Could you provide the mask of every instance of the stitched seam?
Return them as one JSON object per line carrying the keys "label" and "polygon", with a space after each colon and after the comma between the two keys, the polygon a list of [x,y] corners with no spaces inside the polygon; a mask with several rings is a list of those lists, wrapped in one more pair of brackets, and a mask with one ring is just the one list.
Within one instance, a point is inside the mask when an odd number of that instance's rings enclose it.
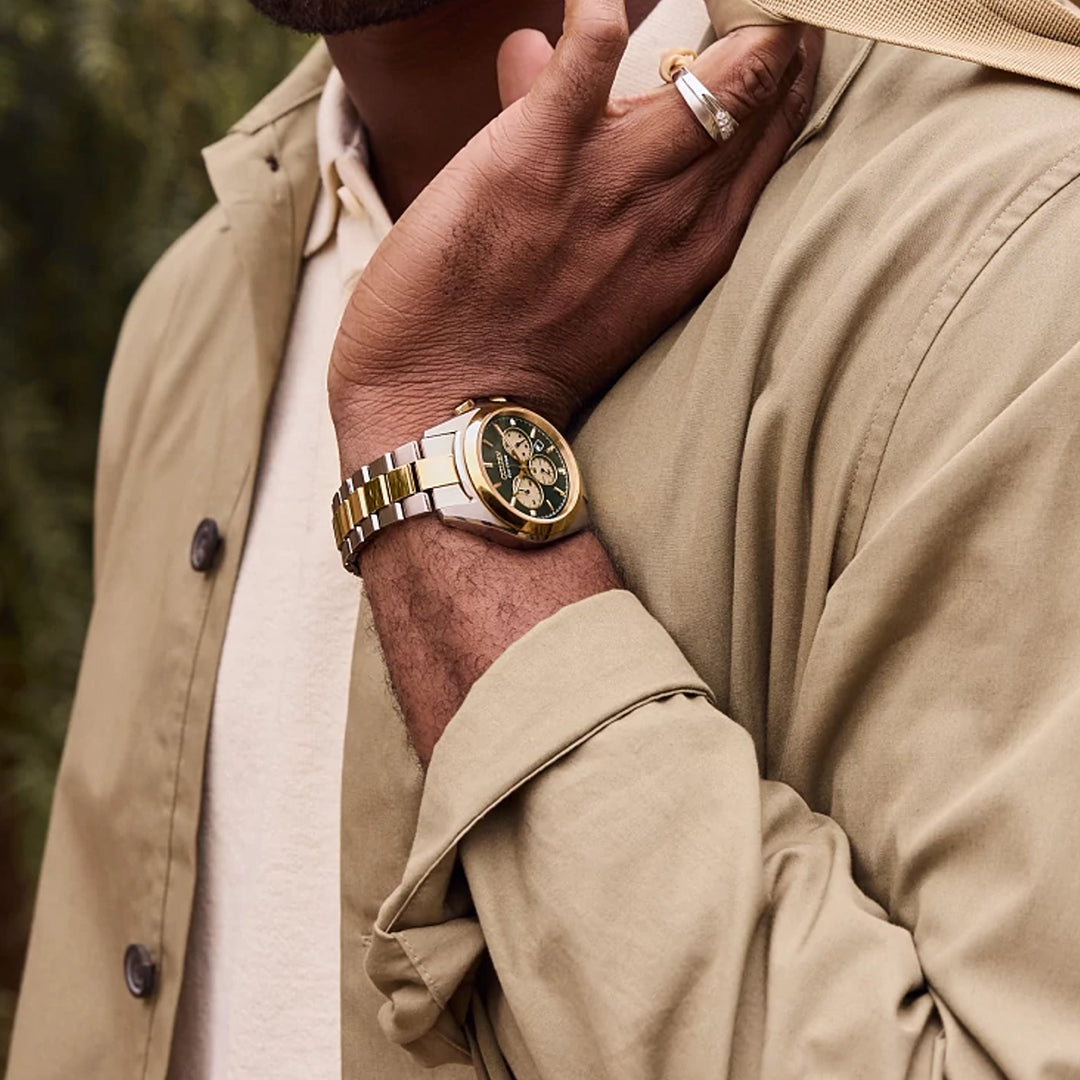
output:
{"label": "stitched seam", "polygon": [[[936,307],[989,234],[1035,189],[1055,170],[1070,158],[1080,153],[1080,144],[1076,144],[1036,177],[1003,208],[970,245],[926,308],[915,329],[905,343],[878,398],[878,402],[861,439],[855,467],[848,483],[844,508],[837,534],[840,539],[844,537],[854,510],[852,501],[857,483],[863,476],[870,452],[871,437],[879,421],[883,419],[890,392],[896,383],[912,346],[929,325]],[[1039,207],[1035,207],[1001,241],[986,257],[964,290],[958,295],[949,309],[943,316],[937,330],[929,340],[909,376],[909,387],[938,335],[968,289],[997,252],[1015,232]],[[896,405],[888,433],[882,443],[863,509],[858,531],[847,554],[848,561],[855,556],[862,538],[862,532],[884,456],[889,444],[896,419],[907,395],[906,390]],[[1064,180],[1039,206],[1048,201],[1070,181]]]}
{"label": "stitched seam", "polygon": [[398,942],[408,958],[423,980],[433,1000],[444,1011],[447,1007],[447,1001],[437,981],[427,969],[419,955],[411,946],[403,931],[394,932],[394,937]]}
{"label": "stitched seam", "polygon": [[[867,499],[867,515],[876,489],[876,484],[891,442],[891,436],[911,390],[922,371],[928,357],[938,339],[954,318],[959,307],[970,291],[1013,240],[1018,230],[1037,213],[1057,197],[1067,188],[1080,180],[1080,173],[1071,177],[1057,188],[1013,229],[992,252],[962,292],[934,334],[926,350],[912,374],[908,387],[900,400],[890,430],[890,436],[883,445],[880,460]],[[1021,392],[1020,397],[1027,393],[1034,384],[1030,384]],[[1045,373],[1036,378],[1036,383]],[[860,529],[859,541],[863,533]]]}
{"label": "stitched seam", "polygon": [[[407,958],[421,977],[429,994],[441,1011],[448,1011],[449,1007],[434,977],[429,973],[418,955],[410,946],[403,931],[393,933],[394,940],[398,942]],[[433,1025],[426,1034],[435,1035],[448,1045],[461,1052],[471,1054],[468,1043],[460,1043],[452,1039],[437,1027]]]}

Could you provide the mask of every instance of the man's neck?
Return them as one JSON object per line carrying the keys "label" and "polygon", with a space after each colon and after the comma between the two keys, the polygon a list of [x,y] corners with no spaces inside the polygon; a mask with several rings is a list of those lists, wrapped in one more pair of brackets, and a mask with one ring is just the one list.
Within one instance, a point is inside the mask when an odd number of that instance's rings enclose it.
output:
{"label": "man's neck", "polygon": [[[496,56],[503,39],[514,30],[529,26],[543,31],[553,43],[561,32],[563,0],[451,0],[414,19],[327,38],[330,53],[366,126],[373,178],[392,217],[396,218],[466,142],[498,113],[500,107],[496,78]],[[628,0],[627,7],[632,29],[655,6],[658,0]]]}

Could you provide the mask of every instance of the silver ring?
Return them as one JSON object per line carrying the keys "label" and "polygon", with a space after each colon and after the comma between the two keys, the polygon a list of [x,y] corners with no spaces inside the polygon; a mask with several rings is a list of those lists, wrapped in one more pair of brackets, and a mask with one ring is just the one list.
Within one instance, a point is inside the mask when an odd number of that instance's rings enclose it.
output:
{"label": "silver ring", "polygon": [[674,74],[674,83],[696,118],[712,139],[719,143],[728,141],[737,131],[738,123],[730,113],[697,77],[686,68],[680,68]]}

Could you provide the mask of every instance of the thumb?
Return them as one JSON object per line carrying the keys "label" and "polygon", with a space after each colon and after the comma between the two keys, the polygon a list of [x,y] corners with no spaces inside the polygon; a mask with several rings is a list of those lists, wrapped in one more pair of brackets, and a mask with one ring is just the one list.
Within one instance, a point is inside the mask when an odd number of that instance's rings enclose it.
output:
{"label": "thumb", "polygon": [[497,57],[497,70],[498,86],[502,108],[506,108],[528,93],[535,81],[548,63],[555,50],[540,30],[524,29],[510,34],[503,42]]}

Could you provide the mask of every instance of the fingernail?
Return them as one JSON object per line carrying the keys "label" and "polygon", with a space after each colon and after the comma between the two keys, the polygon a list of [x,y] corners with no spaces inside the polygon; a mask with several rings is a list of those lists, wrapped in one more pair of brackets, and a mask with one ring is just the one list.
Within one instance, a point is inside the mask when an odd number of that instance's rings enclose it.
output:
{"label": "fingernail", "polygon": [[796,79],[801,73],[805,65],[806,55],[805,49],[801,44],[793,57],[789,65],[788,71],[791,78]]}
{"label": "fingernail", "polygon": [[810,108],[810,100],[799,88],[793,87],[788,93],[785,105],[785,112],[792,126],[801,128],[806,121]]}

